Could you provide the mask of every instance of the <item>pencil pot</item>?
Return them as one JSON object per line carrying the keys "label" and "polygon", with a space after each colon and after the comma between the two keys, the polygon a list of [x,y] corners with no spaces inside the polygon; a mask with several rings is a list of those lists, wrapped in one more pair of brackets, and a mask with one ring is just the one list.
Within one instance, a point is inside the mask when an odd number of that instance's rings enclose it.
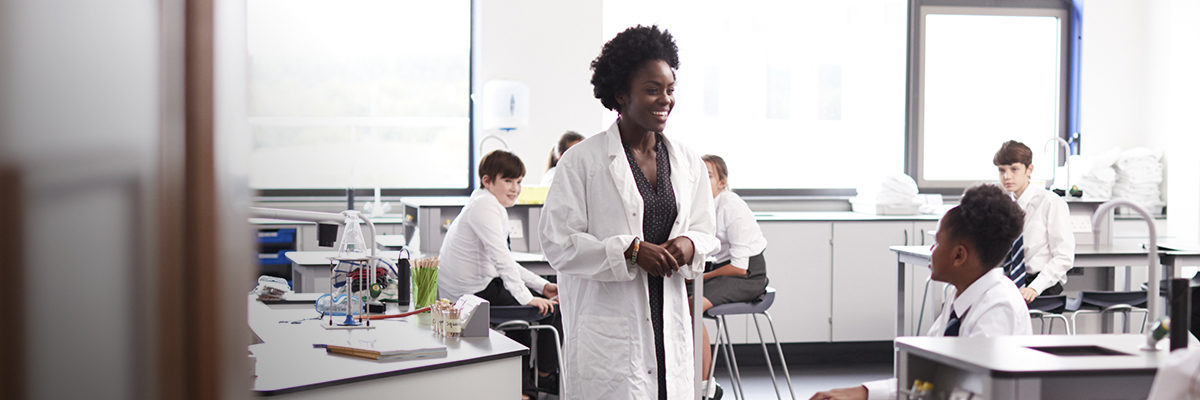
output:
{"label": "pencil pot", "polygon": [[437,283],[437,274],[438,270],[435,268],[412,268],[411,270],[413,301],[413,309],[420,309],[432,305],[437,299],[438,292]]}

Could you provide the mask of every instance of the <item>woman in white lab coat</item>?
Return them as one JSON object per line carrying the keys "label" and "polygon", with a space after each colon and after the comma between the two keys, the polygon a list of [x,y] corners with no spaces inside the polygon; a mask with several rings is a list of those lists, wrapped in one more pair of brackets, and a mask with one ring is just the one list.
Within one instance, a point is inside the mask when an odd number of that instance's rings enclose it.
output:
{"label": "woman in white lab coat", "polygon": [[606,108],[619,112],[619,119],[606,131],[577,144],[562,158],[541,214],[542,247],[552,267],[557,270],[564,329],[566,370],[563,376],[563,399],[691,399],[695,390],[692,331],[683,279],[701,277],[705,255],[717,249],[712,199],[705,166],[698,154],[669,139],[662,133],[674,104],[674,71],[678,64],[678,51],[670,34],[655,27],[635,27],[624,31],[608,42],[592,65],[594,92]]}

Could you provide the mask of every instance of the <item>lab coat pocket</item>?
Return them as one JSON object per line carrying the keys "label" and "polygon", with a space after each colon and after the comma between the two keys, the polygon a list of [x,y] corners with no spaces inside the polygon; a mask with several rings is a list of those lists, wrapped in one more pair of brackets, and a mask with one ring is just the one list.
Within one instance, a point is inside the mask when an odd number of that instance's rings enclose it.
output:
{"label": "lab coat pocket", "polygon": [[614,381],[626,379],[633,374],[634,366],[633,356],[634,352],[634,342],[631,335],[631,324],[627,318],[586,315],[580,317],[580,325],[575,343],[579,346],[576,354],[579,359],[573,364],[580,367],[576,369],[581,387],[581,392],[591,395],[602,393],[613,388]]}

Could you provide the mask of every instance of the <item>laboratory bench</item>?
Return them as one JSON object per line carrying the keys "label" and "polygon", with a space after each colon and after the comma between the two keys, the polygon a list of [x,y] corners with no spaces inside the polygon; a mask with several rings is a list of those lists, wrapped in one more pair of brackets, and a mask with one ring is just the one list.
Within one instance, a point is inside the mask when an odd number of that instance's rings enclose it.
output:
{"label": "laboratory bench", "polygon": [[[754,214],[768,242],[765,254],[770,285],[777,290],[776,304],[772,312],[781,343],[813,343],[875,341],[889,341],[895,338],[896,305],[891,299],[898,284],[896,271],[890,268],[897,261],[889,246],[930,246],[940,215],[880,215],[848,211],[759,211]],[[437,197],[404,197],[399,200],[399,214],[372,219],[381,235],[403,235],[403,239],[387,238],[387,249],[396,249],[395,244],[407,244],[415,253],[436,255],[449,225],[469,199],[468,195]],[[554,274],[541,252],[539,226],[541,215],[541,205],[517,205],[508,209],[512,249],[520,262],[539,274]],[[1090,217],[1100,202],[1073,201],[1068,203],[1077,241],[1089,245],[1092,241]],[[755,343],[757,339],[752,320],[743,316],[730,316],[728,320],[732,343]],[[298,251],[329,249],[315,247],[315,226],[299,229]],[[921,269],[908,269],[905,281],[917,286],[924,282]],[[1102,220],[1100,229],[1108,234],[1100,238],[1103,243],[1111,240],[1111,220]],[[913,295],[920,289],[909,286],[903,307],[912,307]],[[864,296],[884,294],[884,301],[862,301]]]}
{"label": "laboratory bench", "polygon": [[[1104,279],[1097,280],[1105,287],[1088,289],[1093,290],[1136,290],[1130,268],[1147,268],[1149,261],[1144,239],[1117,239],[1107,244],[1078,244],[1075,249],[1074,268],[1085,269],[1104,268]],[[890,250],[895,253],[897,300],[894,319],[896,336],[915,335],[921,334],[913,323],[912,306],[918,303],[915,299],[927,297],[930,304],[940,304],[941,284],[931,291],[927,289],[917,292],[918,282],[911,279],[914,275],[928,277],[932,253],[930,246],[890,246]],[[1187,265],[1200,265],[1200,249],[1181,245],[1182,250],[1158,250],[1159,261],[1164,271],[1163,277],[1180,277],[1180,267]],[[932,322],[932,313],[937,307],[932,305],[924,310],[924,319]],[[1125,272],[1122,277],[1115,271],[1121,267]]]}
{"label": "laboratory bench", "polygon": [[[346,398],[519,398],[521,389],[521,357],[529,352],[526,347],[490,329],[487,337],[453,338],[437,337],[419,316],[371,321],[373,329],[327,330],[320,325],[327,324],[327,319],[318,319],[312,302],[298,303],[264,304],[251,296],[248,300],[249,325],[258,343],[248,346],[255,367],[253,390],[258,396],[280,396],[291,399]],[[417,348],[445,346],[448,354],[441,358],[383,361],[328,354],[323,348],[314,348],[313,344],[345,344],[377,339],[398,340]]]}
{"label": "laboratory bench", "polygon": [[963,390],[990,400],[1087,399],[1143,399],[1148,396],[1158,367],[1168,355],[1166,339],[1155,350],[1141,350],[1147,341],[1141,333],[1120,335],[1036,335],[993,337],[903,337],[895,339],[897,389],[908,389],[914,380],[932,382],[938,398],[955,398],[950,393],[956,389]]}

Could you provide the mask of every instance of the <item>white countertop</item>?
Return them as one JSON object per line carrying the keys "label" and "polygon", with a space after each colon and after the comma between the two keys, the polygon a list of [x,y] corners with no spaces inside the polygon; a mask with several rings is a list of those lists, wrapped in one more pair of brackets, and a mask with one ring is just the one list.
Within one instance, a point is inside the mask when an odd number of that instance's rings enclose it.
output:
{"label": "white countertop", "polygon": [[[1160,342],[1159,350],[1145,351],[1140,349],[1146,338],[1140,334],[1101,334],[1097,335],[1028,335],[985,338],[981,337],[901,337],[896,339],[896,348],[958,368],[977,371],[987,371],[993,376],[1068,374],[1118,370],[1129,371],[1155,371],[1167,355],[1168,340]],[[1037,347],[1077,346],[1092,345],[1126,354],[1117,355],[1060,356],[1029,348]]]}
{"label": "white countertop", "polygon": [[790,211],[786,212],[755,212],[754,214],[757,221],[937,221],[941,215],[924,214],[918,215],[879,215],[864,213],[846,211],[836,212],[807,212]]}
{"label": "white countertop", "polygon": [[[255,373],[254,390],[261,395],[272,395],[399,375],[451,367],[510,357],[518,357],[527,353],[527,348],[497,332],[489,330],[489,338],[442,338],[433,334],[428,325],[422,325],[415,316],[396,319],[371,321],[374,329],[350,330],[327,330],[319,326],[327,320],[310,319],[318,316],[311,303],[266,305],[250,297],[248,301],[249,324],[253,332],[264,341],[248,347],[255,358]],[[413,347],[447,346],[447,356],[443,358],[408,360],[378,361],[329,354],[322,348],[313,348],[313,344],[346,344],[352,341],[371,340],[378,337],[402,338],[405,343],[412,343]],[[289,321],[301,321],[295,325]]]}

